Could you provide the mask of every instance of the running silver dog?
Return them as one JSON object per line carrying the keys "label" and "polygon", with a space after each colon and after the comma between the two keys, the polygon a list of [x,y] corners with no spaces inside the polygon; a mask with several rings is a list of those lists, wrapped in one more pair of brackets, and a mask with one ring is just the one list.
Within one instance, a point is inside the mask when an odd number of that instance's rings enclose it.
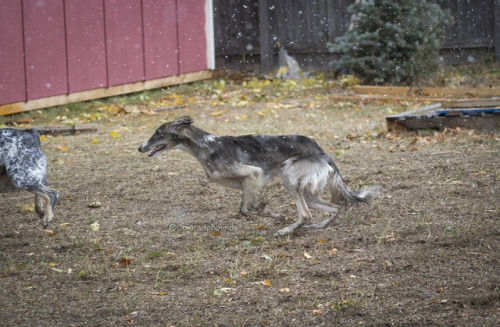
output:
{"label": "running silver dog", "polygon": [[[7,129],[0,129],[0,193],[4,193],[16,191],[19,189],[24,189],[35,194],[35,211],[42,220],[42,225],[44,229],[49,225],[53,217],[53,209],[58,197],[58,192],[54,189],[47,187],[46,170],[46,156],[41,152],[40,143],[40,134],[34,129],[27,130]],[[47,201],[44,209],[43,200]]]}
{"label": "running silver dog", "polygon": [[[175,148],[185,151],[195,157],[203,167],[209,179],[225,187],[235,188],[243,190],[240,212],[244,215],[261,214],[275,217],[280,216],[264,210],[264,205],[259,200],[259,190],[269,179],[280,176],[286,189],[293,199],[298,209],[298,221],[278,231],[275,235],[281,236],[291,232],[300,227],[313,228],[324,228],[333,220],[341,207],[323,199],[320,195],[325,188],[331,192],[332,202],[339,201],[348,209],[356,202],[367,202],[376,195],[376,188],[365,188],[352,193],[344,184],[339,170],[333,161],[315,141],[307,137],[299,135],[281,136],[267,135],[215,136],[192,125],[193,119],[187,115],[160,125],[151,137],[137,149],[142,153],[149,152],[150,157],[161,151]],[[330,213],[330,216],[318,224],[309,224],[312,218],[309,207],[323,210]]]}

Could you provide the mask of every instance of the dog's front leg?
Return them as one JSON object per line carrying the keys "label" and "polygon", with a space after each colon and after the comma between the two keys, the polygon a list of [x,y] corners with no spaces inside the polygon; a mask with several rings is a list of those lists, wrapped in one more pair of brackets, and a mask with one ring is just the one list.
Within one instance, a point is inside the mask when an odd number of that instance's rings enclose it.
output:
{"label": "dog's front leg", "polygon": [[261,209],[259,198],[259,192],[262,185],[261,180],[262,172],[257,170],[242,179],[242,200],[241,204],[240,209],[241,214],[246,215],[258,214]]}
{"label": "dog's front leg", "polygon": [[43,198],[39,194],[35,194],[35,211],[40,218],[43,219],[45,213],[44,209]]}

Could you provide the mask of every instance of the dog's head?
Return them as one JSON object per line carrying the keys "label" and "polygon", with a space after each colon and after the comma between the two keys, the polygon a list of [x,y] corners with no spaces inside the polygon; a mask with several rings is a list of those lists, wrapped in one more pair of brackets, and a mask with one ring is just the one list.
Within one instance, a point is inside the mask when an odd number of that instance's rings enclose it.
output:
{"label": "dog's head", "polygon": [[183,116],[171,121],[167,122],[159,126],[151,137],[138,148],[139,152],[143,153],[151,151],[148,156],[151,157],[157,153],[163,150],[167,150],[171,149],[180,144],[184,137],[186,128],[190,126],[193,122],[192,118],[188,116]]}

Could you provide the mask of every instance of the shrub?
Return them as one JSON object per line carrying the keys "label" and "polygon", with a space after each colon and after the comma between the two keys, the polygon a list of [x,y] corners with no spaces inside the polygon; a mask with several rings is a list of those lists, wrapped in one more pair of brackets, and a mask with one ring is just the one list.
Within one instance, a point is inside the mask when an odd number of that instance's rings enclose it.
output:
{"label": "shrub", "polygon": [[443,44],[443,39],[447,30],[453,23],[453,18],[448,10],[443,10],[436,4],[423,0],[358,0],[348,8],[348,12],[352,15],[349,27],[345,35],[337,38],[334,43],[328,43],[329,50],[340,54],[339,59],[330,63],[335,69],[352,72],[365,83],[372,84],[411,84],[424,75],[437,69],[440,62],[439,51]]}

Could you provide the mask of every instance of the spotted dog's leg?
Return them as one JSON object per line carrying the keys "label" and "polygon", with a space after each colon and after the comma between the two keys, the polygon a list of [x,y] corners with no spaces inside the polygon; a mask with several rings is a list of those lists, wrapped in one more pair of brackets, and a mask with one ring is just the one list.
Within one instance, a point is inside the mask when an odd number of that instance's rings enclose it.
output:
{"label": "spotted dog's leg", "polygon": [[51,188],[45,186],[39,190],[29,190],[36,194],[35,203],[35,211],[37,205],[36,205],[38,201],[42,202],[42,199],[46,200],[47,205],[45,207],[43,211],[43,215],[39,217],[42,219],[42,227],[45,228],[50,224],[53,218],[53,209],[57,200],[58,196],[58,192]]}
{"label": "spotted dog's leg", "polygon": [[[47,187],[45,172],[46,165],[45,164],[46,160],[44,154],[30,161],[25,160],[23,161],[19,160],[15,162],[11,162],[7,167],[7,172],[12,182],[16,187],[24,189],[35,194],[35,210],[42,220],[42,225],[44,229],[49,225],[53,217],[53,209],[58,197],[58,192],[54,189]],[[47,204],[43,207],[43,200],[45,200]]]}
{"label": "spotted dog's leg", "polygon": [[35,211],[42,220],[45,213],[43,199],[43,197],[35,193]]}

